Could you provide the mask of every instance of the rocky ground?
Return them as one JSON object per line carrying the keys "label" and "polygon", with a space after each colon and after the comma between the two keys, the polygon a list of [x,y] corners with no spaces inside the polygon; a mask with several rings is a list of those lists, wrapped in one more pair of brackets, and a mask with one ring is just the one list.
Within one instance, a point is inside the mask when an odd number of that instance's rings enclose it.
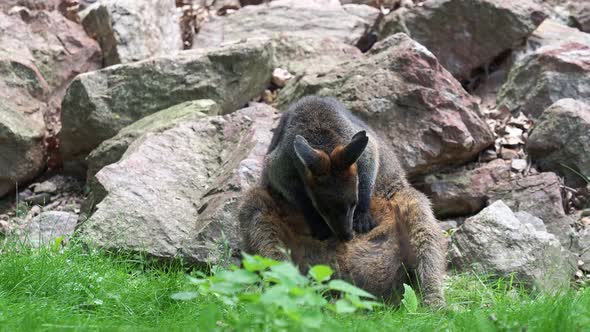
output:
{"label": "rocky ground", "polygon": [[428,194],[450,242],[450,265],[454,268],[517,276],[531,285],[546,288],[576,280],[584,283],[590,272],[590,4],[572,0],[413,0],[290,0],[258,1],[156,0],[151,2],[103,0],[11,0],[0,3],[0,198],[0,231],[5,237],[17,236],[36,245],[73,235],[108,249],[143,251],[160,258],[182,257],[196,263],[216,262],[240,250],[234,212],[242,193],[256,183],[279,111],[303,95],[316,94],[337,96],[397,150],[414,186]]}

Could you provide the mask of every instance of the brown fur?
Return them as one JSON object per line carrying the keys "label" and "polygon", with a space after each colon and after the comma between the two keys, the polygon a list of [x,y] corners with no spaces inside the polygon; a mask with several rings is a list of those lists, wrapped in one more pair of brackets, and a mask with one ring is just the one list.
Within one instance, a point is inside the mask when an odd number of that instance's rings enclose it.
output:
{"label": "brown fur", "polygon": [[371,204],[371,212],[376,218],[377,226],[368,233],[358,235],[350,242],[341,242],[334,239],[320,241],[310,237],[302,215],[288,206],[276,195],[262,188],[255,188],[248,193],[240,210],[240,224],[246,251],[277,259],[287,259],[280,248],[290,249],[292,259],[305,273],[310,265],[321,264],[330,264],[337,272],[337,276],[353,283],[376,295],[397,303],[405,282],[418,282],[425,304],[438,305],[444,303],[442,291],[442,279],[444,272],[445,241],[431,211],[428,201],[424,195],[411,188],[401,190],[388,199],[373,196]]}

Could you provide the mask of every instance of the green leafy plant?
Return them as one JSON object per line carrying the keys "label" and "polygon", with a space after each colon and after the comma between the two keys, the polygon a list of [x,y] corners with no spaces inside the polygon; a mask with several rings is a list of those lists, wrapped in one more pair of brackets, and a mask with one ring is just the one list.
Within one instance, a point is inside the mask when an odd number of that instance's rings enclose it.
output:
{"label": "green leafy plant", "polygon": [[406,311],[410,313],[414,313],[417,311],[418,307],[418,300],[415,292],[412,288],[412,287],[406,284],[403,284],[404,288],[404,292],[402,301],[401,301],[403,306],[406,310]]}
{"label": "green leafy plant", "polygon": [[[197,291],[174,293],[171,298],[178,300],[190,300],[202,296],[216,298],[229,307],[244,306],[251,312],[255,313],[255,321],[262,326],[274,325],[280,327],[297,325],[305,329],[320,327],[322,320],[322,310],[328,310],[338,314],[347,314],[362,310],[370,310],[382,304],[374,301],[375,297],[371,294],[351,284],[341,280],[331,279],[333,271],[330,267],[323,265],[317,265],[310,268],[307,276],[302,275],[294,264],[290,262],[281,262],[259,256],[243,254],[243,268],[232,267],[228,270],[221,270],[210,276],[199,273],[198,277],[190,277],[190,281],[197,286]],[[334,302],[329,295],[333,295],[336,298]]]}

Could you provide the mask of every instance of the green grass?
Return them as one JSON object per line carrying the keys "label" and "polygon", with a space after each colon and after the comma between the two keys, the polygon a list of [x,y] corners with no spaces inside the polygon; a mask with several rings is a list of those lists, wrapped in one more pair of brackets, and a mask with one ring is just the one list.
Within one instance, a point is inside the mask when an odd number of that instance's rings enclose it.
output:
{"label": "green grass", "polygon": [[[241,306],[228,308],[210,296],[188,301],[174,301],[170,296],[175,293],[194,290],[195,286],[188,281],[187,274],[179,262],[164,266],[153,264],[140,256],[110,255],[72,245],[58,252],[48,249],[33,250],[5,244],[0,246],[0,331],[162,331],[258,330],[252,325],[256,314]],[[435,313],[420,308],[415,314],[385,306],[372,312],[339,315],[324,311],[324,324],[321,331],[389,331],[393,330],[432,331],[590,331],[590,288],[565,290],[559,295],[530,295],[504,281],[486,281],[471,275],[463,275],[450,278],[447,283],[447,308]]]}

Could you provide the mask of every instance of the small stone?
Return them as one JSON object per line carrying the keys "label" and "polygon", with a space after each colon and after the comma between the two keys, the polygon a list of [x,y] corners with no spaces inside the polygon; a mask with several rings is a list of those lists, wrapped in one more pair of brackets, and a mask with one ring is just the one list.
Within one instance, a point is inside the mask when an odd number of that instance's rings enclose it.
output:
{"label": "small stone", "polygon": [[275,68],[272,74],[272,81],[277,87],[281,88],[285,86],[287,81],[293,77],[291,73],[284,69],[280,68]]}
{"label": "small stone", "polygon": [[578,260],[577,265],[580,266],[584,265],[584,262],[582,260]]}
{"label": "small stone", "polygon": [[41,193],[39,194],[35,194],[31,196],[26,198],[24,201],[29,204],[34,205],[39,205],[43,206],[47,204],[51,201],[51,195],[47,193]]}
{"label": "small stone", "polygon": [[453,229],[458,227],[458,224],[456,220],[443,220],[445,221],[441,221],[438,223],[441,228],[444,232],[447,232],[448,230]]}
{"label": "small stone", "polygon": [[11,224],[4,220],[0,220],[0,234],[5,235],[7,235],[11,233],[13,228]]}
{"label": "small stone", "polygon": [[584,217],[590,216],[590,209],[585,209],[581,211],[581,216]]}
{"label": "small stone", "polygon": [[272,104],[275,98],[275,95],[271,90],[267,89],[263,92],[262,98],[262,102],[266,103],[267,104]]}
{"label": "small stone", "polygon": [[33,206],[33,208],[32,206],[27,215],[27,218],[31,218],[35,216],[36,216],[41,213],[41,207],[37,205]]}
{"label": "small stone", "polygon": [[584,275],[583,271],[579,270],[577,270],[575,274],[576,277],[578,278],[582,278]]}
{"label": "small stone", "polygon": [[524,130],[527,130],[531,128],[533,123],[532,122],[527,116],[522,113],[521,113],[516,117],[511,117],[508,123],[508,125],[514,126]]}
{"label": "small stone", "polygon": [[522,159],[512,159],[511,164],[512,171],[513,170],[519,172],[521,172],[525,170],[528,164],[526,160]]}
{"label": "small stone", "polygon": [[480,161],[483,162],[489,162],[498,158],[498,155],[496,151],[491,149],[490,149],[483,151],[480,157]]}
{"label": "small stone", "polygon": [[34,193],[55,193],[57,190],[57,185],[54,183],[49,181],[45,181],[36,185],[34,188]]}
{"label": "small stone", "polygon": [[29,189],[26,189],[18,193],[18,200],[20,201],[24,201],[34,193]]}
{"label": "small stone", "polygon": [[501,150],[501,155],[502,159],[507,160],[511,160],[517,158],[518,158],[518,151],[516,150],[504,147],[502,147]]}

